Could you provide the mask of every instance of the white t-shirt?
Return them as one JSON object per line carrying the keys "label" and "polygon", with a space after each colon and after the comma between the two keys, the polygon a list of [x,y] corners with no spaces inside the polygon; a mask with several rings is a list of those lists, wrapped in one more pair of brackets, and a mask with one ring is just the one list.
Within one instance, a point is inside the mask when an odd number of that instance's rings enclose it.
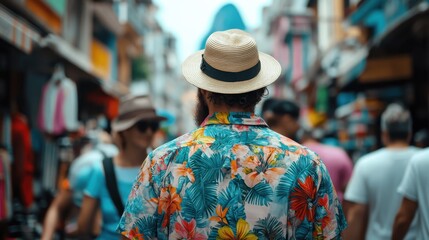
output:
{"label": "white t-shirt", "polygon": [[[402,179],[410,159],[419,149],[414,147],[399,149],[393,149],[383,148],[367,155],[358,160],[355,166],[352,177],[345,192],[344,199],[353,202],[361,204],[367,204],[369,208],[369,215],[366,238],[370,240],[391,239],[392,228],[397,211],[399,208],[403,197],[397,191],[398,187]],[[405,239],[415,239],[415,222],[414,220]]]}
{"label": "white t-shirt", "polygon": [[429,168],[429,148],[427,148],[414,155],[410,162],[403,179],[398,189],[398,192],[409,199],[418,202],[418,206],[417,213],[418,217],[417,222],[417,234],[415,239],[429,239],[429,176],[428,172]]}

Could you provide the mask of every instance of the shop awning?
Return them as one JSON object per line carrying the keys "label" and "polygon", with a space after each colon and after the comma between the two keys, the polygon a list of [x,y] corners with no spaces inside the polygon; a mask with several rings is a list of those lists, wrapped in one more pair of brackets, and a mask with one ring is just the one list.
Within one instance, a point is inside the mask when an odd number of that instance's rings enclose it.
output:
{"label": "shop awning", "polygon": [[338,87],[343,88],[359,77],[365,69],[367,61],[366,59],[368,55],[368,51],[366,47],[361,47],[363,48],[356,49],[352,51],[346,51],[342,52],[341,59],[339,60],[337,84]]}
{"label": "shop awning", "polygon": [[370,50],[370,56],[376,55],[395,54],[409,52],[413,48],[415,43],[419,41],[421,42],[429,39],[429,2],[422,2],[412,8],[388,27],[384,33],[374,40]]}
{"label": "shop awning", "polygon": [[75,48],[63,39],[53,34],[50,34],[42,39],[41,38],[40,45],[42,47],[46,47],[51,49],[66,60],[80,69],[84,71],[88,74],[92,75],[91,70],[91,63],[88,57],[83,53],[79,50]]}
{"label": "shop awning", "polygon": [[36,31],[34,27],[22,20],[18,18],[11,12],[4,7],[0,3],[0,37],[27,54],[31,53],[34,47],[41,37],[39,32]]}
{"label": "shop awning", "polygon": [[107,93],[118,97],[124,95],[128,93],[128,88],[125,86],[117,82],[115,82],[109,79],[103,79],[97,74],[93,70],[93,65],[89,57],[79,50],[75,48],[63,39],[53,34],[50,34],[44,38],[40,42],[40,46],[42,47],[51,49],[53,51],[66,61],[74,66],[80,70],[89,78],[97,80],[101,88]]}

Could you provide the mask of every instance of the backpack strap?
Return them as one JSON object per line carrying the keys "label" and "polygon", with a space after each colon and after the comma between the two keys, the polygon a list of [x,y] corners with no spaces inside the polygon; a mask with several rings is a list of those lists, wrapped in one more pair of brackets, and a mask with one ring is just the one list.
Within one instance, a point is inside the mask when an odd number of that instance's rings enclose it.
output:
{"label": "backpack strap", "polygon": [[113,158],[111,157],[107,157],[103,152],[104,157],[103,161],[103,165],[105,176],[105,178],[109,194],[117,210],[119,217],[121,217],[124,211],[124,206],[119,193],[116,177],[114,169]]}

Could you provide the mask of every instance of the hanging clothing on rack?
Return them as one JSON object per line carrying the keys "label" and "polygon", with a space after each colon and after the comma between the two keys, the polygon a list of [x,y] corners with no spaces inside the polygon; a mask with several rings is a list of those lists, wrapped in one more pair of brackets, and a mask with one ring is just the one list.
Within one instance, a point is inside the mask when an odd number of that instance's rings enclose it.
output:
{"label": "hanging clothing on rack", "polygon": [[33,189],[33,176],[35,167],[34,164],[33,154],[31,144],[31,136],[30,129],[27,123],[27,119],[22,114],[16,113],[12,115],[12,138],[13,150],[12,175],[12,184],[14,191],[14,196],[18,197],[18,198],[25,207],[29,207],[32,203],[34,198]]}
{"label": "hanging clothing on rack", "polygon": [[60,67],[60,70],[57,69],[53,76],[48,83],[46,83],[43,89],[39,110],[38,121],[39,126],[42,131],[51,135],[60,135],[66,132],[75,132],[78,128],[77,99],[77,91],[76,84],[70,79],[65,76],[63,72],[58,74],[58,71],[64,71]]}
{"label": "hanging clothing on rack", "polygon": [[12,216],[12,200],[11,177],[10,173],[11,167],[10,157],[6,149],[0,149],[0,221],[10,219]]}
{"label": "hanging clothing on rack", "polygon": [[4,145],[10,156],[12,156],[12,148],[11,129],[11,117],[9,113],[7,112],[2,112],[4,113],[0,113],[0,143],[2,143]]}

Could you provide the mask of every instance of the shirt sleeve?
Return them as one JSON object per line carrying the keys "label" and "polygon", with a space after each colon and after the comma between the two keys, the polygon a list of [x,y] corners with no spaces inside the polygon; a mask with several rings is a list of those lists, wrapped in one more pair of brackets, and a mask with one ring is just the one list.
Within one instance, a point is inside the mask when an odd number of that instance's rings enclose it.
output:
{"label": "shirt sleeve", "polygon": [[104,174],[101,168],[101,166],[94,166],[93,170],[92,170],[88,180],[87,184],[84,189],[84,194],[89,196],[93,198],[99,199],[100,197],[101,189],[100,185],[103,184],[105,185],[105,179]]}
{"label": "shirt sleeve", "polygon": [[409,199],[415,201],[417,200],[417,184],[416,186],[417,181],[416,176],[417,178],[417,173],[416,168],[414,163],[415,163],[414,159],[411,159],[411,161],[407,168],[407,169],[400,185],[399,184],[398,192]]}
{"label": "shirt sleeve", "polygon": [[345,200],[361,204],[367,204],[368,202],[368,190],[366,184],[366,180],[364,172],[365,167],[362,163],[362,160],[358,160],[353,171],[353,173],[345,192],[344,197]]}
{"label": "shirt sleeve", "polygon": [[134,184],[130,194],[122,216],[116,231],[131,239],[156,239],[159,226],[158,222],[159,218],[158,209],[158,203],[159,201],[158,194],[154,189],[159,189],[159,185],[155,183],[153,176],[154,172],[151,170],[156,169],[156,163],[157,161],[148,157],[145,162]]}
{"label": "shirt sleeve", "polygon": [[298,179],[290,194],[290,203],[288,221],[289,227],[289,232],[297,239],[334,239],[341,235],[341,232],[345,229],[347,225],[340,201],[338,199],[331,179],[325,165],[317,158],[313,160],[313,163],[309,164],[307,168],[299,171]]}

